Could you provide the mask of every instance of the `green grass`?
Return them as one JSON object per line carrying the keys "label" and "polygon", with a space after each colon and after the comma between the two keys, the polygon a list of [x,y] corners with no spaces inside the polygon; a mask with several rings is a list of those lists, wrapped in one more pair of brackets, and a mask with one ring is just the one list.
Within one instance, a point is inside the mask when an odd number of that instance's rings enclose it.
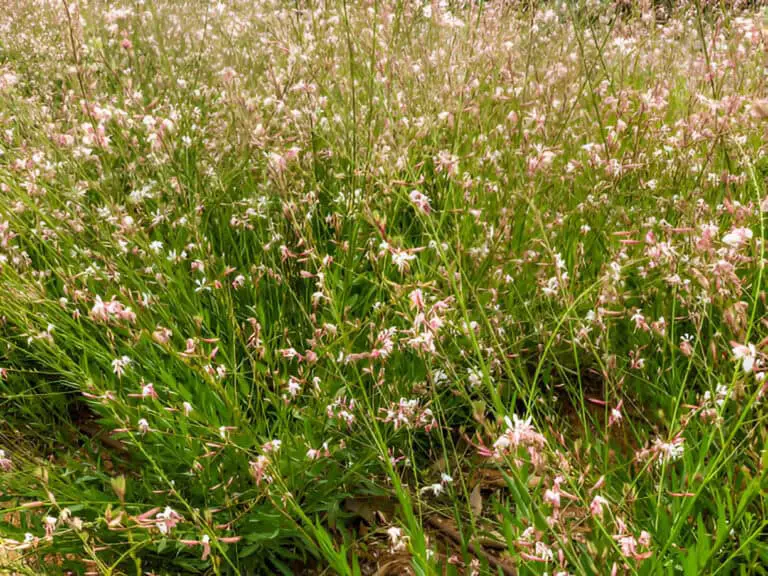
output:
{"label": "green grass", "polygon": [[0,27],[0,568],[29,574],[685,574],[764,574],[768,566],[766,388],[765,157],[768,110],[765,76],[768,24],[762,12],[733,3],[684,2],[654,9],[596,1],[567,3],[243,2],[72,3],[5,1]]}

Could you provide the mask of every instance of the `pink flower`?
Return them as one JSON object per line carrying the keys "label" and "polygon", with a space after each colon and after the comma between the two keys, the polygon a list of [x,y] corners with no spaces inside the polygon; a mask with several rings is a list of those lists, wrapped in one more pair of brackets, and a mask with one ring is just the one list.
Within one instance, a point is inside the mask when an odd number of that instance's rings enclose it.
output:
{"label": "pink flower", "polygon": [[628,558],[632,558],[636,560],[643,560],[649,558],[652,554],[652,550],[647,550],[643,552],[639,552],[637,548],[639,544],[643,546],[648,546],[650,543],[650,535],[644,531],[641,534],[641,541],[639,542],[634,536],[628,535],[618,535],[614,537],[617,540],[621,550],[622,555]]}
{"label": "pink flower", "polygon": [[410,300],[412,305],[416,310],[421,311],[424,309],[424,301],[422,292],[420,289],[416,289],[411,291],[409,295]]}
{"label": "pink flower", "polygon": [[97,295],[95,299],[94,304],[89,314],[92,319],[99,321],[108,321],[108,312],[106,307],[100,296]]}
{"label": "pink flower", "polygon": [[558,487],[557,486],[553,489],[546,489],[544,496],[544,501],[549,504],[556,508],[560,508],[561,501]]}
{"label": "pink flower", "polygon": [[203,550],[201,560],[205,561],[207,559],[211,552],[210,537],[206,534],[202,536],[200,541],[194,540],[180,540],[180,544],[181,543],[187,546],[194,546],[201,545]]}
{"label": "pink flower", "polygon": [[260,485],[262,481],[269,483],[271,483],[272,479],[266,472],[270,463],[268,458],[266,456],[260,455],[255,460],[250,462],[250,471],[257,485]]}
{"label": "pink flower", "polygon": [[410,399],[401,398],[398,404],[393,404],[387,409],[380,409],[387,413],[382,422],[389,423],[393,423],[395,430],[399,429],[401,426],[407,428],[423,428],[428,432],[438,425],[430,408],[421,408],[420,403],[418,399]]}
{"label": "pink flower", "polygon": [[684,438],[679,435],[668,442],[662,441],[661,438],[656,438],[651,449],[652,454],[658,457],[657,464],[662,464],[668,462],[673,462],[679,460],[683,455],[685,450],[684,445]]}
{"label": "pink flower", "polygon": [[172,332],[170,329],[160,326],[159,325],[152,335],[153,339],[159,344],[167,344],[172,336]]}
{"label": "pink flower", "polygon": [[4,450],[0,449],[0,469],[4,471],[10,471],[13,467],[13,462],[8,458],[7,458]]}
{"label": "pink flower", "polygon": [[637,543],[636,539],[632,536],[622,536],[618,538],[618,542],[621,549],[622,554],[626,557],[634,557],[637,553]]}
{"label": "pink flower", "polygon": [[183,522],[183,517],[173,510],[171,507],[167,506],[162,512],[157,513],[156,518],[156,525],[160,532],[165,535],[169,533],[178,523]]}
{"label": "pink flower", "polygon": [[295,358],[302,359],[302,355],[296,351],[295,348],[292,347],[290,348],[279,350],[283,358],[291,359]]}
{"label": "pink flower", "polygon": [[426,214],[429,214],[431,210],[430,201],[429,197],[417,190],[412,190],[409,195],[410,201],[421,211]]}
{"label": "pink flower", "polygon": [[262,449],[265,453],[269,453],[276,452],[280,449],[282,442],[277,439],[266,442],[266,443],[262,445]]}
{"label": "pink flower", "polygon": [[681,352],[684,356],[689,357],[693,354],[693,347],[690,340],[683,338],[680,343],[679,348]]}
{"label": "pink flower", "polygon": [[316,460],[322,457],[329,457],[330,453],[327,442],[324,442],[320,449],[315,449],[311,448],[307,451],[306,456],[309,460]]}
{"label": "pink flower", "polygon": [[44,520],[44,526],[45,530],[46,538],[51,539],[53,536],[57,522],[57,518],[50,516],[46,516]]}
{"label": "pink flower", "polygon": [[136,314],[130,308],[125,306],[114,298],[107,302],[103,302],[100,296],[95,296],[94,304],[88,315],[96,322],[106,322],[111,319],[124,320],[134,324],[136,320]]}
{"label": "pink flower", "polygon": [[440,151],[434,158],[433,160],[436,166],[436,171],[439,173],[443,172],[450,176],[458,175],[459,169],[459,160],[457,156],[446,151]]}
{"label": "pink flower", "polygon": [[535,448],[542,448],[546,443],[545,438],[533,428],[531,416],[524,420],[517,417],[514,413],[511,420],[505,416],[505,421],[507,428],[502,436],[499,437],[494,444],[495,453],[497,457],[501,457],[511,449],[515,449],[520,446],[527,446]]}
{"label": "pink flower", "polygon": [[143,399],[150,398],[157,399],[158,395],[154,388],[154,386],[152,383],[148,383],[143,386],[140,394],[130,394],[127,396],[134,397],[139,397]]}
{"label": "pink flower", "polygon": [[590,512],[593,516],[598,517],[602,517],[604,512],[603,506],[610,504],[604,497],[598,495],[595,496],[590,504]]}
{"label": "pink flower", "polygon": [[620,424],[623,419],[623,415],[621,411],[623,403],[623,400],[621,400],[616,407],[611,410],[608,421],[609,428],[615,424]]}

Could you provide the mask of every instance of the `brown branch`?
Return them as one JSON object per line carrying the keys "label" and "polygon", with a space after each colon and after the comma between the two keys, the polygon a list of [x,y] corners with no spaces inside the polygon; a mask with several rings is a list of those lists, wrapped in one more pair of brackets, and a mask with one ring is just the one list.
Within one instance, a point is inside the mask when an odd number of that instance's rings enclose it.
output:
{"label": "brown branch", "polygon": [[[470,542],[467,545],[468,550],[474,554],[482,557],[495,569],[500,568],[506,576],[516,576],[516,571],[506,563],[495,556],[487,552],[480,547]],[[444,534],[457,545],[462,546],[462,538],[458,530],[449,524],[448,521],[436,516],[432,516],[426,519],[429,524]]]}

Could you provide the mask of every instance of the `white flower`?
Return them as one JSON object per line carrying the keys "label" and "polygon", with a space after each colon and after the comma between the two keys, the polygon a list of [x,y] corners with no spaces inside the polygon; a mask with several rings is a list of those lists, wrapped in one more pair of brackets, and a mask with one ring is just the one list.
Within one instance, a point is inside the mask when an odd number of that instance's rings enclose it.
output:
{"label": "white flower", "polygon": [[556,277],[552,277],[547,280],[547,284],[542,287],[542,292],[547,296],[552,296],[556,295],[560,287],[559,279]]}
{"label": "white flower", "polygon": [[739,228],[735,228],[725,235],[722,239],[723,242],[736,250],[753,238],[753,233],[751,229],[740,227]]}
{"label": "white flower", "polygon": [[98,321],[106,321],[108,318],[108,311],[105,305],[100,296],[96,295],[93,307],[89,315],[94,319]]}
{"label": "white flower", "polygon": [[718,407],[722,407],[728,399],[730,394],[729,388],[721,383],[716,386],[714,397],[710,391],[706,391],[703,396],[705,403],[710,404],[713,402]]}
{"label": "white flower", "polygon": [[735,359],[742,361],[742,369],[748,374],[752,372],[756,359],[757,354],[755,346],[750,343],[746,345],[738,344],[732,344],[732,350]]}
{"label": "white flower", "polygon": [[684,440],[682,437],[678,437],[669,442],[665,442],[658,438],[654,441],[654,447],[658,455],[658,464],[662,464],[666,462],[673,462],[679,460],[684,453]]}
{"label": "white flower", "polygon": [[295,377],[290,377],[288,384],[288,391],[290,395],[294,398],[298,395],[301,390],[301,384]]}
{"label": "white flower", "polygon": [[423,493],[432,491],[435,496],[439,496],[443,491],[444,488],[442,484],[438,483],[433,484],[422,488],[421,491]]}
{"label": "white flower", "polygon": [[113,372],[120,378],[124,373],[126,368],[130,365],[131,361],[129,357],[124,355],[124,356],[113,360],[112,363]]}
{"label": "white flower", "polygon": [[278,439],[274,439],[264,444],[261,448],[267,453],[271,453],[279,451],[282,444],[282,441]]}
{"label": "white flower", "polygon": [[409,537],[402,535],[402,529],[393,526],[386,530],[389,537],[392,551],[401,551],[405,549]]}
{"label": "white flower", "polygon": [[207,285],[207,281],[206,277],[202,277],[204,278],[195,280],[196,286],[194,290],[195,293],[199,293],[203,291],[211,291],[211,287]]}
{"label": "white flower", "polygon": [[401,250],[392,250],[392,262],[398,269],[401,273],[409,269],[409,262],[413,261],[416,257],[416,254],[411,254],[405,251]]}
{"label": "white flower", "polygon": [[237,290],[241,288],[245,283],[246,280],[244,275],[241,274],[236,276],[232,282],[232,285],[233,289]]}
{"label": "white flower", "polygon": [[469,382],[472,387],[476,387],[482,384],[483,379],[482,378],[482,373],[477,368],[471,367],[467,369],[468,377]]}

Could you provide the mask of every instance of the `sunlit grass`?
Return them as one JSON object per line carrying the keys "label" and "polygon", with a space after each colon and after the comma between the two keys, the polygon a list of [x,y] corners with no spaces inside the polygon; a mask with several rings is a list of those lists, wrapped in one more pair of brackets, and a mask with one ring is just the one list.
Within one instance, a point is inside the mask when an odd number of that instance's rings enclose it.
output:
{"label": "sunlit grass", "polygon": [[768,24],[758,8],[733,2],[632,3],[373,2],[66,2],[6,1],[0,22],[0,429],[0,567],[28,573],[155,574],[764,574],[766,549],[765,296],[766,59]]}

